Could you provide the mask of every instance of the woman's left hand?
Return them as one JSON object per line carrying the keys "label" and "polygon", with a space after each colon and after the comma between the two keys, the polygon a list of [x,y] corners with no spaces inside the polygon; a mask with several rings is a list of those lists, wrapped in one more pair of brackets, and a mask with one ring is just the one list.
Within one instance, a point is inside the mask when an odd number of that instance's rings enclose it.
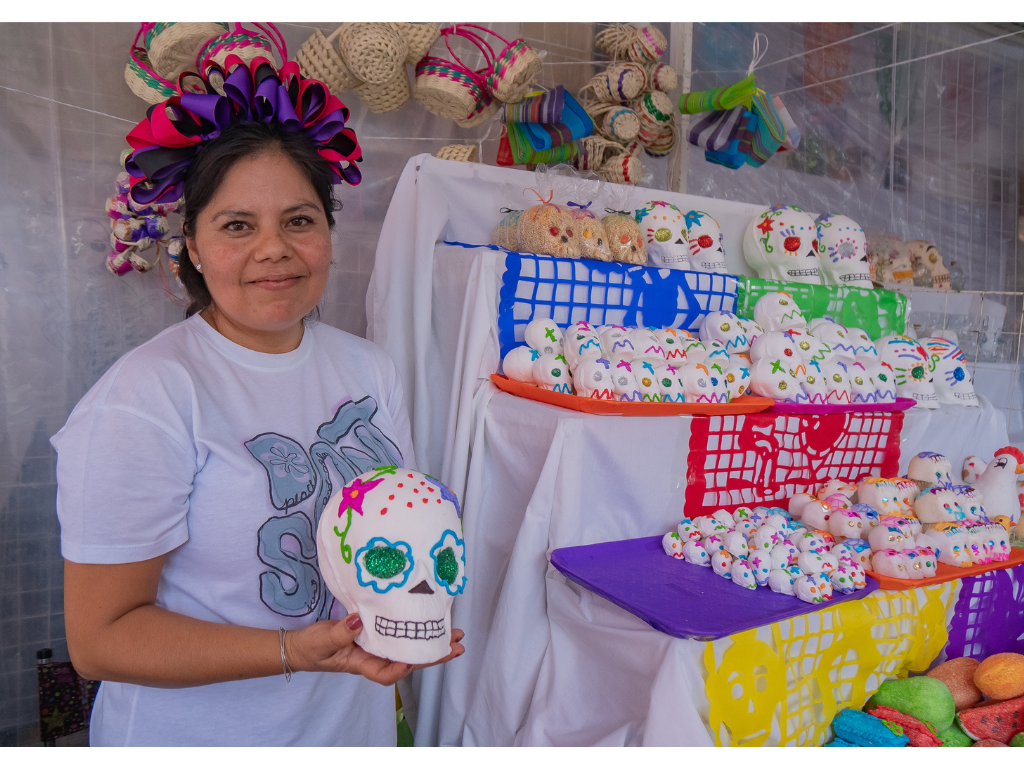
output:
{"label": "woman's left hand", "polygon": [[358,614],[351,614],[339,621],[320,621],[298,630],[289,631],[285,637],[285,649],[288,662],[295,671],[325,671],[358,674],[382,685],[390,686],[408,675],[412,670],[442,664],[463,654],[465,649],[461,642],[465,632],[454,627],[452,631],[451,653],[432,664],[412,665],[388,660],[369,654],[353,642],[363,628]]}

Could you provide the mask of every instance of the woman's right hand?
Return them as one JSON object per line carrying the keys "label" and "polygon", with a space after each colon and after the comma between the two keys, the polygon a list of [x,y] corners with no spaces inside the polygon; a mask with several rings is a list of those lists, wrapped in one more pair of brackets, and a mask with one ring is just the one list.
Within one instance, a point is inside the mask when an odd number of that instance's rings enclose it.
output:
{"label": "woman's right hand", "polygon": [[301,629],[288,631],[285,636],[285,653],[289,664],[294,671],[319,671],[342,672],[361,675],[372,681],[385,686],[391,686],[406,676],[414,669],[444,663],[463,654],[465,649],[461,643],[464,633],[459,629],[452,629],[451,653],[433,664],[415,665],[392,661],[369,654],[353,642],[363,628],[359,615],[354,613],[338,621],[319,621]]}

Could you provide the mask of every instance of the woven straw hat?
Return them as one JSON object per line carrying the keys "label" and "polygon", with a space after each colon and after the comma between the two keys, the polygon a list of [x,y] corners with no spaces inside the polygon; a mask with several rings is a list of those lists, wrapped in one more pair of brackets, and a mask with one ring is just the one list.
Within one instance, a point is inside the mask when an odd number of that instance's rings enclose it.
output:
{"label": "woven straw hat", "polygon": [[340,34],[342,27],[338,27],[329,37],[325,37],[322,31],[317,29],[296,53],[295,58],[304,77],[320,80],[326,84],[332,93],[337,94],[356,88],[362,83],[349,70],[335,49],[332,43]]}
{"label": "woven straw hat", "polygon": [[223,34],[228,28],[228,24],[213,22],[171,22],[154,24],[154,32],[147,44],[147,54],[152,67],[158,74],[171,81],[175,81],[182,72],[194,69],[196,58],[199,52],[210,39]]}
{"label": "woven straw hat", "polygon": [[235,23],[234,28],[207,40],[197,55],[195,63],[197,71],[202,75],[206,72],[209,64],[214,63],[223,69],[229,56],[237,56],[248,66],[256,57],[264,57],[274,62],[274,45],[277,45],[281,55],[282,62],[287,60],[286,51],[282,49],[281,41],[270,39],[259,24],[261,32],[256,32],[243,28],[240,23]]}
{"label": "woven straw hat", "polygon": [[648,87],[665,93],[669,93],[676,89],[678,82],[677,72],[669,65],[661,63],[654,63],[648,69]]}
{"label": "woven straw hat", "polygon": [[652,25],[647,25],[639,29],[628,46],[625,54],[630,60],[644,64],[658,62],[667,49],[667,41],[662,32]]}
{"label": "woven straw hat", "polygon": [[408,52],[406,40],[395,23],[387,22],[355,22],[343,24],[339,32],[339,52],[348,69],[356,78],[365,83],[380,85],[393,81],[400,68],[404,67]]}
{"label": "woven straw hat", "polygon": [[429,51],[439,36],[439,25],[435,23],[420,23],[398,22],[396,26],[406,41],[408,52],[405,60],[406,64],[415,66]]}
{"label": "woven straw hat", "polygon": [[629,24],[611,24],[611,25],[597,33],[594,41],[597,48],[616,58],[624,57],[637,32],[637,28]]}
{"label": "woven straw hat", "polygon": [[366,105],[370,112],[378,114],[397,110],[411,99],[411,90],[407,73],[404,64],[393,80],[380,85],[365,83],[356,86],[354,90],[359,99]]}
{"label": "woven straw hat", "polygon": [[435,156],[440,159],[462,162],[477,163],[477,146],[468,144],[452,144],[441,148],[437,152]]}

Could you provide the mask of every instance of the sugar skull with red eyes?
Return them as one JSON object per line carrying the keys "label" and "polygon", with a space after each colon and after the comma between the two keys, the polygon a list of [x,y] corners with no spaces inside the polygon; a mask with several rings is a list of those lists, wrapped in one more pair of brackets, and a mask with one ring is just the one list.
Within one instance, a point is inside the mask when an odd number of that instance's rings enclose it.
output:
{"label": "sugar skull with red eyes", "polygon": [[821,257],[816,225],[811,216],[795,206],[773,206],[755,217],[748,226],[743,241],[744,257],[762,279],[817,284],[821,283],[820,273]]}
{"label": "sugar skull with red eyes", "polygon": [[695,271],[726,273],[725,261],[724,238],[718,221],[704,211],[691,210],[685,214],[690,268]]}
{"label": "sugar skull with red eyes", "polygon": [[823,283],[830,285],[843,285],[867,288],[872,288],[866,240],[863,228],[847,216],[836,214],[822,214],[815,220],[818,237],[821,247],[821,264]]}
{"label": "sugar skull with red eyes", "polygon": [[635,216],[644,236],[647,252],[651,262],[655,267],[687,270],[691,268],[687,238],[687,229],[684,214],[675,206],[663,201],[652,201],[637,210]]}
{"label": "sugar skull with red eyes", "polygon": [[582,254],[582,240],[578,231],[582,223],[575,219],[571,210],[559,205],[544,202],[527,210],[518,220],[520,249],[530,252],[560,257],[579,258]]}

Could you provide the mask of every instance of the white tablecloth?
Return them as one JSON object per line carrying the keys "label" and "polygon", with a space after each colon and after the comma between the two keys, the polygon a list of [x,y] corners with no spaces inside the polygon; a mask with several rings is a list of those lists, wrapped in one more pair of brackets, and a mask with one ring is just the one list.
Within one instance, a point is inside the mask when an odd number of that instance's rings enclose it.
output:
{"label": "white tablecloth", "polygon": [[[422,674],[416,743],[510,745],[655,744],[710,745],[699,643],[669,638],[611,604],[567,582],[548,562],[553,548],[664,533],[682,516],[690,417],[600,417],[571,412],[500,393],[487,377],[498,368],[497,299],[504,260],[500,252],[434,244],[437,237],[479,242],[484,226],[463,224],[470,236],[453,234],[452,189],[464,203],[467,189],[480,189],[498,169],[456,168],[459,164],[413,158],[400,184],[387,217],[368,298],[371,336],[398,361],[413,412],[413,437],[422,470],[439,474],[463,499],[469,582],[465,594],[455,601],[453,623],[466,631],[466,654],[456,662]],[[988,404],[978,409],[951,408],[906,416],[901,467],[919,450],[939,450],[958,463],[970,452],[985,456],[1008,441],[1002,414]]]}

